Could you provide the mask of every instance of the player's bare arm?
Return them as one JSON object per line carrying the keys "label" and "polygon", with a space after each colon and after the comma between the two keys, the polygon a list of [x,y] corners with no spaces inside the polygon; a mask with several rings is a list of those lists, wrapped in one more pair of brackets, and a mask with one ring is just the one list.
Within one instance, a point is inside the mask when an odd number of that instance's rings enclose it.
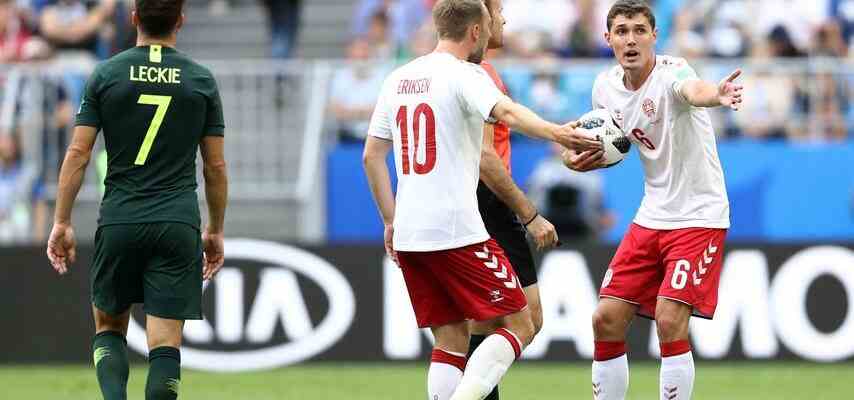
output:
{"label": "player's bare arm", "polygon": [[86,167],[90,161],[92,149],[97,135],[97,128],[88,126],[77,126],[74,130],[72,141],[67,150],[60,173],[58,185],[54,224],[48,240],[47,253],[53,267],[60,275],[67,273],[69,264],[74,262],[76,258],[76,241],[71,221],[71,212],[83,180]]}
{"label": "player's bare arm", "polygon": [[220,136],[206,136],[201,142],[200,148],[204,164],[203,172],[205,181],[205,188],[209,214],[208,223],[202,235],[205,261],[203,271],[203,278],[207,280],[212,279],[221,268],[224,261],[224,252],[223,237],[225,211],[227,204],[228,184],[226,164],[224,156],[224,138]]}
{"label": "player's bare arm", "polygon": [[681,88],[681,93],[688,103],[697,107],[716,107],[721,106],[728,107],[736,111],[740,108],[742,97],[743,85],[734,83],[734,80],[741,74],[741,70],[737,69],[727,77],[723,79],[716,85],[714,83],[698,80],[693,80],[685,82]]}
{"label": "player's bare arm", "polygon": [[382,218],[384,226],[384,244],[386,252],[392,259],[396,259],[392,244],[394,211],[395,213],[395,201],[391,186],[390,176],[386,163],[387,154],[392,150],[393,141],[379,138],[369,135],[366,140],[363,155],[363,164],[371,191]]}
{"label": "player's bare arm", "polygon": [[575,130],[571,124],[559,125],[544,120],[528,108],[505,97],[496,103],[491,112],[492,117],[505,123],[511,127],[531,137],[556,142],[568,148],[575,149],[579,151],[601,149],[603,145],[598,140],[587,136]]}
{"label": "player's bare arm", "polygon": [[558,238],[554,226],[538,213],[537,209],[516,184],[504,166],[493,145],[494,135],[494,124],[484,124],[483,144],[481,153],[480,172],[480,178],[495,195],[515,213],[523,224],[527,224],[526,228],[533,237],[538,250],[550,247],[557,243]]}

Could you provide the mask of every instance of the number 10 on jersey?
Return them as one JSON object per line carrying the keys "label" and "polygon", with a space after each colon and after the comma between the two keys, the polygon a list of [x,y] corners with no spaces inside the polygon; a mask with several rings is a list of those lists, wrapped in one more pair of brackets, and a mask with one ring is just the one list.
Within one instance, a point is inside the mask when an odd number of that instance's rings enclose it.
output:
{"label": "number 10 on jersey", "polygon": [[[412,130],[413,134],[412,141],[413,145],[412,158],[413,169],[416,174],[427,174],[435,167],[436,159],[435,116],[431,107],[425,103],[421,103],[415,109],[412,124]],[[396,122],[400,130],[401,136],[401,160],[402,174],[406,175],[410,174],[409,128],[407,106],[404,105],[399,108],[396,118]],[[425,131],[425,159],[423,163],[419,162],[418,157],[422,119],[424,119]]]}

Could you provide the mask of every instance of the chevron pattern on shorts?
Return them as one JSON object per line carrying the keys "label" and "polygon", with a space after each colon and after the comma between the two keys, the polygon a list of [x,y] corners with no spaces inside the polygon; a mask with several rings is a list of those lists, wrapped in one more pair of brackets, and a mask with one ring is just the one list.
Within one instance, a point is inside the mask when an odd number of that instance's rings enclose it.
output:
{"label": "chevron pattern on shorts", "polygon": [[698,263],[698,268],[694,270],[692,276],[694,285],[701,285],[703,277],[707,271],[707,267],[714,261],[714,256],[718,249],[718,247],[713,245],[711,241],[710,242],[706,249],[704,250],[702,259]]}
{"label": "chevron pattern on shorts", "polygon": [[510,274],[506,266],[500,263],[496,255],[492,254],[491,253],[486,245],[483,246],[483,251],[475,251],[474,253],[477,258],[483,261],[483,263],[487,268],[491,270],[494,276],[503,283],[506,288],[513,289],[517,288],[520,284],[517,277],[514,275]]}

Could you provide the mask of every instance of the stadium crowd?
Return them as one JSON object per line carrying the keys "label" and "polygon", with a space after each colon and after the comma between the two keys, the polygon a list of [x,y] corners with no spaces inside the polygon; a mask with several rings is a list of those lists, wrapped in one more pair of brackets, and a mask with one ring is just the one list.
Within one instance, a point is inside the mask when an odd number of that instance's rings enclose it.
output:
{"label": "stadium crowd", "polygon": [[[854,75],[838,60],[854,58],[854,0],[652,0],[659,32],[658,47],[661,53],[688,57],[703,78],[715,79],[730,70],[732,59],[747,59],[744,81],[751,95],[740,112],[716,111],[712,114],[722,139],[784,140],[812,144],[834,143],[854,136]],[[44,172],[58,169],[87,75],[93,65],[133,45],[135,38],[128,14],[133,0],[0,0],[0,243],[41,241],[44,237],[45,202],[49,198]],[[512,96],[547,118],[558,121],[570,120],[589,110],[591,86],[602,65],[579,59],[609,63],[610,51],[604,43],[605,14],[611,2],[603,0],[504,0],[506,47],[491,54]],[[430,10],[435,0],[351,0],[356,4],[346,56],[349,61],[335,72],[331,86],[329,116],[334,122],[335,136],[342,142],[362,142],[382,80],[393,67],[432,50],[437,36],[430,22]],[[259,0],[269,18],[272,58],[288,58],[300,54],[294,49],[300,25],[301,0]],[[212,16],[228,11],[228,0],[209,0]],[[28,65],[52,67],[35,73],[17,73]],[[515,134],[513,140],[527,140]]]}
{"label": "stadium crowd", "polygon": [[[834,59],[854,57],[854,0],[799,1],[795,0],[652,0],[657,22],[659,53],[687,57],[700,74],[710,79],[719,78],[728,70],[727,59],[746,59],[749,72],[743,80],[752,95],[741,112],[715,111],[716,126],[726,127],[717,133],[724,138],[780,139],[810,143],[838,142],[851,136],[854,123],[854,74],[839,68]],[[556,120],[569,120],[590,109],[590,87],[601,66],[573,62],[581,58],[607,60],[611,55],[603,37],[605,18],[610,2],[593,0],[504,0],[506,48],[490,55],[498,66],[512,96],[546,117]],[[352,26],[353,38],[347,56],[349,60],[363,62],[375,58],[386,63],[381,67],[359,64],[342,68],[333,85],[332,108],[339,123],[340,138],[344,141],[362,141],[365,126],[382,77],[389,68],[432,50],[435,33],[430,22],[430,9],[435,0],[360,0]],[[698,59],[715,59],[716,63],[703,63]],[[807,67],[803,67],[805,60],[811,60]]]}
{"label": "stadium crowd", "polygon": [[[0,243],[21,243],[44,240],[46,232],[47,211],[44,178],[46,168],[57,168],[63,152],[41,152],[37,144],[58,143],[57,149],[65,147],[73,117],[73,111],[78,103],[86,80],[85,66],[106,58],[132,45],[128,8],[130,3],[122,0],[0,0],[0,124]],[[53,65],[52,72],[35,73],[25,68],[29,65],[38,66],[48,64]],[[41,132],[41,138],[33,138],[31,132]]]}

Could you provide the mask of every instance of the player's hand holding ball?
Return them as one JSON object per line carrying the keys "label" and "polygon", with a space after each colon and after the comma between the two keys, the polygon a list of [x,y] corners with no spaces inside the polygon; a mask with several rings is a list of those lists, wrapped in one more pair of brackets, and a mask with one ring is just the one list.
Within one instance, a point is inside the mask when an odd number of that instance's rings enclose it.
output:
{"label": "player's hand holding ball", "polygon": [[570,122],[560,127],[560,129],[555,141],[566,148],[578,151],[595,150],[602,148],[602,143],[595,137],[584,131],[577,129],[578,125],[574,122]]}
{"label": "player's hand holding ball", "polygon": [[59,223],[55,223],[49,237],[47,247],[47,255],[53,267],[61,276],[68,272],[68,264],[73,263],[76,259],[76,240],[73,228],[70,224]]}
{"label": "player's hand holding ball", "polygon": [[562,161],[566,167],[575,171],[583,172],[606,167],[604,155],[604,150],[588,150],[580,153],[569,149],[564,149],[561,155]]}
{"label": "player's hand holding ball", "polygon": [[575,151],[571,147],[564,157],[564,164],[574,170],[583,171],[598,168],[609,167],[621,162],[631,147],[631,143],[612,119],[610,113],[605,109],[595,109],[583,115],[573,125],[578,126],[576,130],[595,138],[600,144],[601,155],[594,151]]}

